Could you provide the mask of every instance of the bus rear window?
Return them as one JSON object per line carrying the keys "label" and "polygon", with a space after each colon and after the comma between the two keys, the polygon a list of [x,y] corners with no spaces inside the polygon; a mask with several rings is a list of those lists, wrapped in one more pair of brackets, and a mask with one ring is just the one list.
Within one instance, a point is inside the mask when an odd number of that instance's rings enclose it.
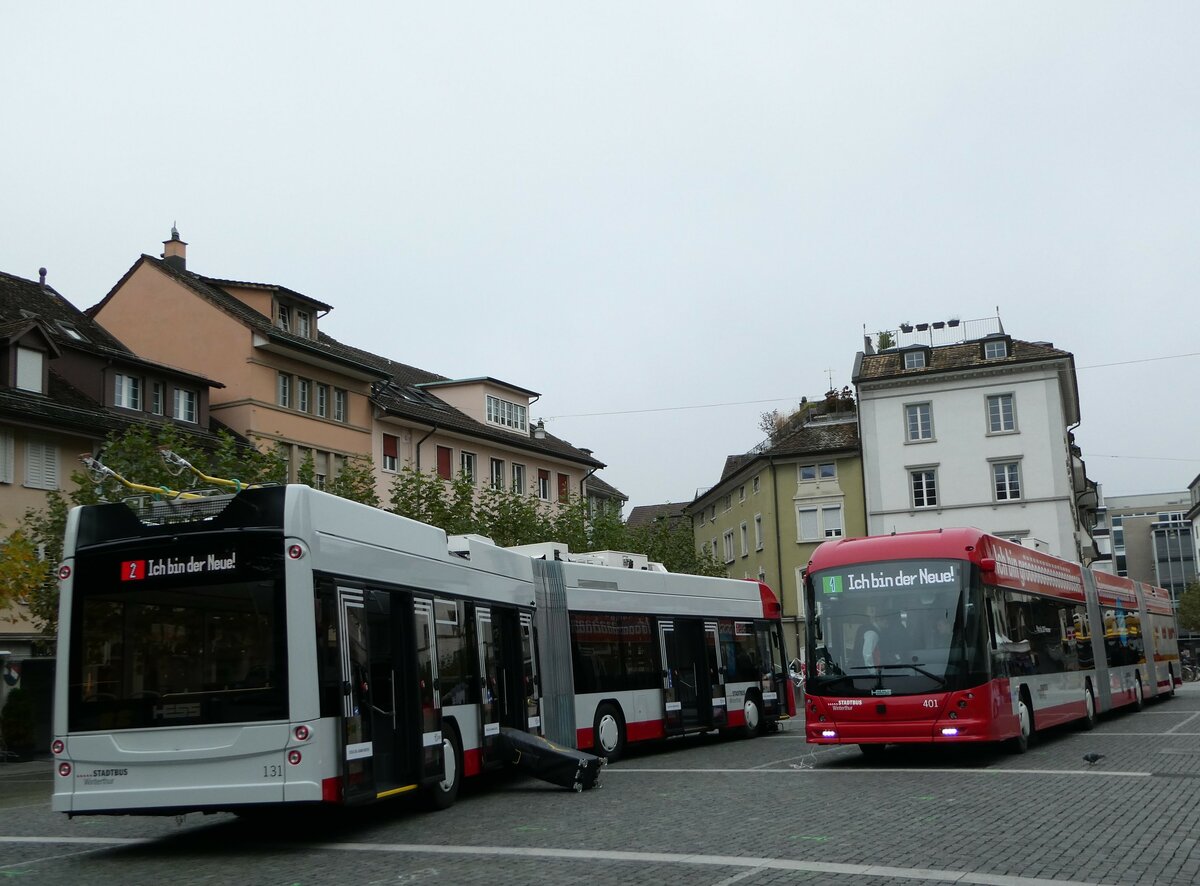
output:
{"label": "bus rear window", "polygon": [[94,585],[90,592],[78,593],[89,585],[86,565],[82,565],[76,579],[69,694],[69,727],[72,731],[109,730],[185,725],[235,723],[287,719],[285,628],[282,583],[275,576],[207,583],[163,581],[156,587],[121,582]]}

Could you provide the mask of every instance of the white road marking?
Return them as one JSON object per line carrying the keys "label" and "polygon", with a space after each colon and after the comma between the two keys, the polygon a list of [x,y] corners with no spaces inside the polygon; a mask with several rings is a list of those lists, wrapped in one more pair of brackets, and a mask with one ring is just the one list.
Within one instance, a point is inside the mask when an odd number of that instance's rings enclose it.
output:
{"label": "white road marking", "polygon": [[605,775],[622,774],[690,774],[707,773],[730,774],[759,773],[803,773],[807,775],[835,774],[884,773],[911,773],[916,774],[943,773],[961,775],[1006,775],[1010,774],[1139,778],[1150,778],[1153,773],[1142,771],[1109,771],[1091,768],[1073,770],[998,768],[988,769],[930,768],[878,768],[856,767],[852,769],[839,768],[805,769],[781,768],[777,769],[745,768],[623,768],[610,766],[606,770]]}

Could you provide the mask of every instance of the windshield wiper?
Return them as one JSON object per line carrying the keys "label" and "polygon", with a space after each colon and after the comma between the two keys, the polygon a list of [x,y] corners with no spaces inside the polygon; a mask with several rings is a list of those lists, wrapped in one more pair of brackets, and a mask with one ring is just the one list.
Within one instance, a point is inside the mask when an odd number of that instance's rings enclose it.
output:
{"label": "windshield wiper", "polygon": [[860,670],[879,671],[905,668],[913,670],[935,681],[942,686],[946,686],[947,684],[945,679],[930,671],[921,666],[925,663],[920,663],[906,664],[902,663],[900,664],[885,664],[866,666],[854,666],[850,670]]}

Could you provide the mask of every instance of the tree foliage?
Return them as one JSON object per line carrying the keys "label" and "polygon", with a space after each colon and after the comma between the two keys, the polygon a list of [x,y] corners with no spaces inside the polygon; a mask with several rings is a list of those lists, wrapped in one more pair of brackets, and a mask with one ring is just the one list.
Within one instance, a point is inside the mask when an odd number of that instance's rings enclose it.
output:
{"label": "tree foliage", "polygon": [[17,604],[27,602],[45,583],[50,567],[48,563],[39,557],[37,543],[24,528],[18,528],[0,542],[0,619],[17,622]]}
{"label": "tree foliage", "polygon": [[1194,632],[1200,632],[1200,581],[1194,581],[1188,584],[1179,598],[1178,609],[1178,619],[1180,627],[1187,631]]}

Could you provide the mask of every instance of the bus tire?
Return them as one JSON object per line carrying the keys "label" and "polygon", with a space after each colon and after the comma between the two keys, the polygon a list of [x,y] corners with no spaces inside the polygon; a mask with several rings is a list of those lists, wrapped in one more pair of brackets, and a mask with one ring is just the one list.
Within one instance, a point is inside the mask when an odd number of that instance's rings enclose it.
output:
{"label": "bus tire", "polygon": [[1137,711],[1143,710],[1145,705],[1145,701],[1141,678],[1139,673],[1135,673],[1134,698],[1133,708]]}
{"label": "bus tire", "polygon": [[624,753],[626,741],[625,722],[618,706],[608,702],[598,705],[593,728],[593,753],[611,762],[618,760]]}
{"label": "bus tire", "polygon": [[1028,750],[1033,740],[1035,728],[1033,711],[1026,690],[1022,689],[1019,697],[1018,706],[1019,734],[1010,741],[1010,749],[1017,754],[1023,754]]}
{"label": "bus tire", "polygon": [[440,810],[448,808],[454,804],[461,785],[463,769],[463,755],[460,740],[456,729],[452,724],[443,723],[442,735],[444,762],[444,779],[425,788],[426,802],[431,809]]}
{"label": "bus tire", "polygon": [[763,733],[765,729],[765,721],[761,699],[756,692],[747,692],[744,703],[745,725],[743,731],[744,737],[754,737]]}
{"label": "bus tire", "polygon": [[1175,680],[1173,670],[1173,665],[1169,665],[1168,670],[1169,686],[1165,696],[1167,698],[1174,698],[1176,694]]}
{"label": "bus tire", "polygon": [[1085,715],[1080,724],[1080,728],[1085,731],[1089,731],[1095,728],[1097,721],[1097,716],[1095,700],[1091,685],[1089,683],[1085,685]]}

